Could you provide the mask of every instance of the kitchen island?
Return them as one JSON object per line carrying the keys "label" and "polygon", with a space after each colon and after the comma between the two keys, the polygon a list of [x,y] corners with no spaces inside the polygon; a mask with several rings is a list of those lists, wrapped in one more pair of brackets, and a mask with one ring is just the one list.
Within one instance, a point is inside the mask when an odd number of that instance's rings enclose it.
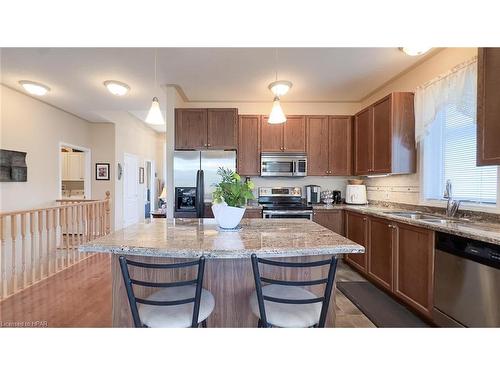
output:
{"label": "kitchen island", "polygon": [[[113,327],[132,327],[132,321],[118,260],[119,255],[124,255],[131,259],[146,262],[179,262],[205,255],[207,259],[205,268],[204,287],[212,292],[215,298],[215,308],[208,320],[208,327],[256,327],[257,319],[251,312],[248,303],[249,295],[255,290],[250,257],[254,253],[261,257],[295,261],[314,261],[340,254],[365,252],[363,247],[309,220],[301,219],[242,219],[240,231],[220,231],[214,219],[154,219],[147,222],[133,225],[80,246],[80,252],[112,253]],[[285,274],[275,267],[263,265],[262,273],[276,278],[313,279],[325,277],[328,271],[327,267],[319,267],[308,269],[287,269]],[[176,274],[160,273],[156,270],[132,269],[131,276],[136,279],[161,281],[182,280],[193,278],[196,268],[192,272],[180,271]],[[326,326],[334,326],[335,316],[335,301],[333,292]],[[152,291],[138,288],[137,293],[142,296],[147,296]],[[323,287],[313,286],[310,290],[318,294],[322,293]]]}

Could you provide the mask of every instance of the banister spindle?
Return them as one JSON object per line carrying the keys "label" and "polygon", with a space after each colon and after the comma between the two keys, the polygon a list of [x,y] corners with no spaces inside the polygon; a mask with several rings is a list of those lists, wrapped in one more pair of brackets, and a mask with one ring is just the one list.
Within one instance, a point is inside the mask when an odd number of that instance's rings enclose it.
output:
{"label": "banister spindle", "polygon": [[41,280],[43,277],[43,212],[41,209],[39,212],[38,210],[37,221],[38,226],[37,224],[38,233],[37,231],[38,239],[38,260],[39,276],[38,280]]}
{"label": "banister spindle", "polygon": [[12,243],[11,252],[11,283],[10,281],[11,287],[11,294],[15,293],[17,289],[17,277],[16,262],[17,264],[16,257],[16,249],[17,227],[17,214],[12,214],[11,217],[11,245]]}
{"label": "banister spindle", "polygon": [[1,275],[0,279],[1,283],[0,288],[0,296],[3,300],[7,295],[8,290],[7,289],[6,263],[6,249],[5,245],[4,224],[4,217],[0,215],[0,263]]}
{"label": "banister spindle", "polygon": [[21,265],[21,275],[22,285],[24,289],[27,285],[26,260],[26,215],[27,214],[23,213],[20,215],[21,219],[21,258],[22,256]]}
{"label": "banister spindle", "polygon": [[35,232],[34,228],[35,214],[34,212],[30,212],[29,216],[30,218],[30,225],[29,223],[30,231],[30,243],[31,247],[30,254],[30,284],[34,284],[36,275],[35,269],[36,271],[35,264],[35,250],[36,252],[35,239],[34,232]]}

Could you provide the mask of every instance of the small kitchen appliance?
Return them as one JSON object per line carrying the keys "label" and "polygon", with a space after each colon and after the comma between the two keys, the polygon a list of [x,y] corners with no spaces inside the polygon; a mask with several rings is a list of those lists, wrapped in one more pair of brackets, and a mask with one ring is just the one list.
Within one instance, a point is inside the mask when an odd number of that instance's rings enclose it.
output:
{"label": "small kitchen appliance", "polygon": [[367,204],[367,199],[366,186],[364,185],[347,185],[346,190],[346,192],[345,203],[350,204]]}
{"label": "small kitchen appliance", "polygon": [[336,204],[341,204],[342,202],[342,200],[341,191],[335,190],[333,192],[332,190],[333,198],[333,203]]}
{"label": "small kitchen appliance", "polygon": [[307,185],[305,186],[306,190],[306,202],[309,204],[317,204],[321,203],[321,187],[317,185]]}

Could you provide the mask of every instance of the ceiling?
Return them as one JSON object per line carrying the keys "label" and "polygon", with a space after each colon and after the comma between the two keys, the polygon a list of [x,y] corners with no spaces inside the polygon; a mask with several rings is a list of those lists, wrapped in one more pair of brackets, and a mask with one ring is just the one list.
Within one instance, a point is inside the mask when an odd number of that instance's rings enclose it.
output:
{"label": "ceiling", "polygon": [[[51,90],[42,100],[93,122],[108,121],[104,113],[112,111],[126,111],[142,119],[149,108],[152,96],[161,94],[160,85],[173,84],[180,88],[186,100],[196,102],[223,101],[246,102],[272,101],[272,95],[267,86],[275,77],[276,66],[278,70],[278,78],[293,81],[293,87],[284,100],[294,102],[358,102],[395,76],[406,70],[423,58],[407,56],[396,48],[247,48],[158,48],[158,86],[154,81],[154,48],[2,48],[1,53],[1,82],[20,91],[19,80],[32,80],[49,86]],[[128,84],[132,90],[124,97],[116,97],[108,93],[102,82],[106,80],[118,80]]]}

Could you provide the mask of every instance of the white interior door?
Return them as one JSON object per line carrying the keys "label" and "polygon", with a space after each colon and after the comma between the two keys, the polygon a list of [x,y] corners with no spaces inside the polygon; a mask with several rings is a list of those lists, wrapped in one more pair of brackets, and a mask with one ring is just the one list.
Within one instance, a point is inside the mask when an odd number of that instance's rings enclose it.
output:
{"label": "white interior door", "polygon": [[139,169],[137,156],[129,154],[124,154],[124,166],[123,170],[124,192],[123,190],[124,198],[124,211],[123,213],[124,227],[137,223],[139,220],[138,210],[139,202],[139,194],[138,190],[139,186]]}

